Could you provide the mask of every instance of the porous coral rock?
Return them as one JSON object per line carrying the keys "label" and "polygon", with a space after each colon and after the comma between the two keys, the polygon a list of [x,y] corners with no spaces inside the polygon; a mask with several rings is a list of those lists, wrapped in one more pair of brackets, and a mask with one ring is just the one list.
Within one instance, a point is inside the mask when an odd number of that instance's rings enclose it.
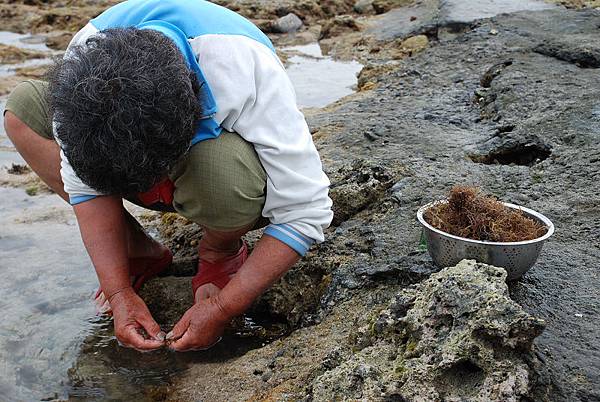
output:
{"label": "porous coral rock", "polygon": [[383,400],[436,401],[441,400],[518,401],[528,396],[533,386],[528,363],[533,359],[532,342],[543,330],[545,322],[531,316],[509,298],[505,269],[465,260],[454,267],[446,268],[415,287],[403,290],[379,316],[363,327],[355,343],[360,351],[332,370],[326,372],[314,381],[312,388],[314,400],[345,400],[352,399]]}

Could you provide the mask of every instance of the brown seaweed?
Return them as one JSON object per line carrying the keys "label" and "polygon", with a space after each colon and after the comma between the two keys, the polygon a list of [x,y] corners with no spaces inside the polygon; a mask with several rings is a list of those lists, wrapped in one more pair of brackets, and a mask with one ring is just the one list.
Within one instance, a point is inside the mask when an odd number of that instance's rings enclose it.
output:
{"label": "brown seaweed", "polygon": [[476,240],[498,242],[512,242],[530,240],[543,236],[547,231],[547,227],[541,223],[528,217],[521,211],[507,207],[495,198],[483,194],[479,188],[466,186],[455,186],[450,191],[447,203],[439,203],[425,211],[424,218],[429,224],[438,229],[456,236]]}

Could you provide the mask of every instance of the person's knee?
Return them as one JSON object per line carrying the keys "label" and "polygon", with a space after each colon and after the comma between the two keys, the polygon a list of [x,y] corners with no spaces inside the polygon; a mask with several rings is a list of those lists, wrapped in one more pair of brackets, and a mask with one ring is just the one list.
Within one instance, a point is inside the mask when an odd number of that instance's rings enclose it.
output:
{"label": "person's knee", "polygon": [[4,115],[4,129],[10,140],[14,142],[24,135],[24,133],[28,128],[15,114],[7,110]]}
{"label": "person's knee", "polygon": [[218,139],[206,141],[193,147],[188,154],[175,180],[176,187],[174,207],[185,217],[208,228],[229,231],[252,225],[260,218],[265,199],[266,175],[253,147],[236,134],[224,132]]}

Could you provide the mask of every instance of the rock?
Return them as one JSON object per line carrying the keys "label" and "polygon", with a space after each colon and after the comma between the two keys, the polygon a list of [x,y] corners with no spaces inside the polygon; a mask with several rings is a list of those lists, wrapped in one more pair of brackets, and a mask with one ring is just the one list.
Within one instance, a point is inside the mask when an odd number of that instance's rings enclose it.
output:
{"label": "rock", "polygon": [[48,57],[48,54],[38,51],[32,50],[19,48],[11,45],[0,44],[0,64],[13,64],[22,63],[27,60],[34,59],[38,59]]}
{"label": "rock", "polygon": [[412,4],[414,0],[375,0],[372,2],[372,6],[377,14],[382,14],[387,12],[394,8],[399,7],[406,6]]}
{"label": "rock", "polygon": [[15,72],[19,77],[28,78],[39,79],[43,79],[47,72],[49,66],[49,65],[35,66],[23,67],[15,68]]}
{"label": "rock", "polygon": [[[373,89],[385,74],[396,69],[397,65],[390,63],[382,64],[368,64],[363,67],[358,76],[357,85],[360,91],[364,91]],[[367,135],[367,133],[364,134],[368,138],[372,140],[377,139],[375,134],[371,134]],[[402,57],[404,54],[402,52]]]}
{"label": "rock", "polygon": [[24,164],[24,165],[12,163],[11,167],[6,170],[10,174],[17,175],[21,175],[26,174],[31,172],[31,168],[28,165]]}
{"label": "rock", "polygon": [[486,71],[480,80],[481,87],[486,88],[490,88],[492,81],[504,71],[508,67],[514,62],[511,60],[507,60],[502,62],[495,64]]}
{"label": "rock", "polygon": [[392,186],[398,172],[398,168],[392,169],[382,165],[362,160],[355,160],[350,167],[342,168],[340,172],[342,178],[332,184],[330,195],[333,201],[333,207],[334,215],[333,224],[338,225],[353,215],[366,208],[371,204],[376,203],[384,194],[386,190]]}
{"label": "rock", "polygon": [[438,0],[423,0],[411,6],[396,8],[383,15],[371,25],[368,32],[374,35],[380,41],[386,41],[396,39],[403,39],[410,36],[418,35],[430,32],[434,33],[437,32]]}
{"label": "rock", "polygon": [[528,134],[517,132],[510,132],[506,133],[499,133],[488,140],[475,146],[467,149],[469,156],[474,162],[488,164],[495,164],[510,165],[510,164],[530,166],[547,158],[551,155],[552,147],[535,134]]}
{"label": "rock", "polygon": [[411,55],[419,52],[427,48],[429,44],[429,41],[426,35],[418,35],[416,36],[410,37],[401,42],[400,47],[404,52],[408,52],[410,56]]}
{"label": "rock", "polygon": [[535,52],[569,62],[583,68],[596,68],[600,67],[600,46],[597,42],[584,35],[570,35],[566,37],[556,37],[539,44],[534,49]]}
{"label": "rock", "polygon": [[359,0],[354,4],[353,9],[354,11],[360,14],[369,14],[374,12],[375,11],[373,7],[373,0]]}
{"label": "rock", "polygon": [[361,25],[357,22],[355,18],[349,15],[341,15],[334,18],[325,23],[321,31],[320,40],[338,36],[344,33],[357,31],[361,30]]}
{"label": "rock", "polygon": [[325,275],[327,266],[335,262],[335,258],[330,262],[327,257],[320,255],[309,255],[297,264],[282,278],[271,287],[257,300],[249,311],[250,315],[257,317],[264,317],[271,321],[278,321],[289,329],[298,327],[307,315],[314,312],[319,305],[321,298],[329,284],[330,278]]}
{"label": "rock", "polygon": [[76,32],[88,23],[89,19],[95,17],[103,11],[104,7],[95,5],[87,7],[53,7],[45,10],[37,15],[31,22],[31,27],[33,32],[49,32],[57,30]]}
{"label": "rock", "polygon": [[46,39],[46,45],[50,48],[56,50],[65,50],[72,39],[74,33],[70,32],[59,32],[53,33],[48,35]]}
{"label": "rock", "polygon": [[378,40],[387,40],[423,34],[437,36],[439,30],[458,32],[469,28],[474,21],[485,18],[490,18],[503,13],[510,13],[529,10],[542,10],[555,8],[557,6],[534,0],[484,0],[475,2],[468,0],[424,0],[417,2],[398,0],[394,1],[388,0],[374,0],[373,6],[377,13],[386,13],[381,19],[375,22],[369,31],[375,34]]}
{"label": "rock", "polygon": [[359,267],[355,270],[355,274],[359,276],[367,276],[375,280],[388,279],[406,283],[407,281],[411,283],[427,278],[430,274],[438,270],[432,263],[428,255],[423,253],[410,256],[399,257],[387,263],[381,264],[367,264]]}
{"label": "rock", "polygon": [[346,400],[350,399],[420,401],[457,400],[516,401],[528,398],[534,385],[529,364],[534,358],[532,342],[544,330],[544,322],[528,314],[509,298],[505,269],[465,260],[454,267],[446,268],[415,287],[402,291],[385,310],[359,331],[364,335],[357,343],[360,351],[314,380],[312,387],[314,400]]}
{"label": "rock", "polygon": [[279,33],[289,33],[294,32],[298,30],[303,26],[303,22],[295,13],[290,13],[272,22],[271,27],[272,32]]}
{"label": "rock", "polygon": [[468,25],[477,20],[486,18],[490,18],[500,14],[509,13],[513,13],[521,11],[537,11],[555,8],[556,6],[535,0],[479,0],[475,2],[468,0],[445,0],[440,3],[439,20],[439,25],[447,27],[456,30]]}

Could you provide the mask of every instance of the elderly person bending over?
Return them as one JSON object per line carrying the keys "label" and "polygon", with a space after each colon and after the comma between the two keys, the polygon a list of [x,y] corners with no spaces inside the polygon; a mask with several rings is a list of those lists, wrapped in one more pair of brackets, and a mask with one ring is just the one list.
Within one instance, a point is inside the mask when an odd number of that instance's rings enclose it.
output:
{"label": "elderly person bending over", "polygon": [[[246,19],[222,7],[200,0],[130,0],[117,5],[90,21],[73,39],[63,59],[51,70],[49,82],[27,81],[16,87],[6,104],[5,121],[7,133],[26,162],[58,194],[73,206],[83,240],[101,283],[96,299],[103,311],[112,310],[116,336],[125,345],[142,350],[156,349],[169,340],[172,349],[181,351],[208,347],[217,341],[229,319],[244,312],[255,299],[291,267],[316,242],[323,241],[323,229],[329,225],[332,218],[327,179],[305,121],[296,105],[294,90],[268,38]],[[136,292],[145,281],[166,269],[173,259],[170,251],[147,235],[123,206],[123,198],[155,210],[174,211],[202,226],[205,232],[199,243],[198,273],[192,280],[195,303],[166,336],[161,330]],[[269,224],[250,256],[241,238],[247,231]],[[142,327],[149,336],[139,335]]]}

